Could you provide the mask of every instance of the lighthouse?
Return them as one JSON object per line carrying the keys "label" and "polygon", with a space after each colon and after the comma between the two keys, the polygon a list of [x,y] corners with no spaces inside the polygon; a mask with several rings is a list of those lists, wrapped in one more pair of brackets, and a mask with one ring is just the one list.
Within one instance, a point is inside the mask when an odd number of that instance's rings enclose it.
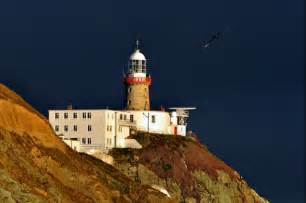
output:
{"label": "lighthouse", "polygon": [[128,70],[123,77],[126,92],[124,109],[120,110],[104,109],[73,109],[71,105],[66,109],[52,109],[48,111],[49,117],[49,121],[55,132],[64,142],[76,151],[92,154],[96,150],[107,151],[113,148],[142,148],[141,143],[129,136],[134,132],[144,132],[165,135],[175,135],[186,136],[187,126],[187,120],[189,116],[189,111],[196,109],[192,107],[172,107],[170,112],[165,110],[150,110],[150,104],[149,89],[152,81],[151,77],[148,73],[147,62],[146,58],[139,48],[139,42],[137,39],[135,48],[128,60]]}
{"label": "lighthouse", "polygon": [[139,42],[137,39],[136,43],[136,47],[134,51],[130,56],[128,66],[128,73],[124,77],[124,81],[126,92],[126,110],[150,110],[150,105],[149,88],[152,82],[151,77],[147,72],[147,63],[146,58],[141,52],[139,48]]}

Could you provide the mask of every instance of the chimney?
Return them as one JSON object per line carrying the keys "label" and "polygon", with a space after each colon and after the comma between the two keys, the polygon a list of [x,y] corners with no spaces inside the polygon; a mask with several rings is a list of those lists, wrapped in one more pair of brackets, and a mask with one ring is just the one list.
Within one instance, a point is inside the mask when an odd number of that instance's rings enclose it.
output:
{"label": "chimney", "polygon": [[73,108],[72,104],[70,104],[67,106],[67,110],[72,110]]}
{"label": "chimney", "polygon": [[164,112],[165,110],[164,106],[162,104],[160,107],[160,110]]}

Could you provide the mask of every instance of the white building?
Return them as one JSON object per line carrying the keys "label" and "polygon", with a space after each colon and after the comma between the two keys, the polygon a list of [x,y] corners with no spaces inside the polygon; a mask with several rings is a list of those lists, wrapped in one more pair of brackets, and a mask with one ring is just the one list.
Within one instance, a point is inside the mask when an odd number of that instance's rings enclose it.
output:
{"label": "white building", "polygon": [[168,134],[186,136],[186,125],[178,125],[177,113],[172,111],[172,117],[170,117],[170,113],[162,111],[120,111],[105,109],[87,109],[89,110],[70,109],[66,110],[49,110],[49,121],[55,132],[58,135],[70,146],[77,151],[86,152],[93,149],[102,150],[107,150],[115,147],[118,148],[127,148],[125,147],[137,148],[141,147],[136,141],[128,138],[132,130],[161,134]]}
{"label": "white building", "polygon": [[49,110],[49,121],[57,134],[64,140],[64,142],[74,149],[81,152],[88,152],[92,150],[108,150],[112,148],[139,148],[142,146],[135,140],[128,138],[132,131],[141,131],[160,134],[168,134],[185,136],[186,134],[188,111],[195,108],[173,108],[171,113],[163,111],[154,111],[150,110],[150,104],[149,89],[152,81],[151,77],[147,72],[146,58],[140,51],[137,40],[137,45],[135,50],[130,57],[129,62],[129,69],[128,74],[124,76],[124,82],[126,90],[126,110],[92,109],[72,109],[72,107],[65,110]]}

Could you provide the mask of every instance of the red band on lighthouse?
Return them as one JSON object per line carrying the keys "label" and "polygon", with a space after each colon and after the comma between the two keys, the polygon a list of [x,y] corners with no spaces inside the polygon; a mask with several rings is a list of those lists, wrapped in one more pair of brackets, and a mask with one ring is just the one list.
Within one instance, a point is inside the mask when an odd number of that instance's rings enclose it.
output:
{"label": "red band on lighthouse", "polygon": [[129,85],[138,84],[144,84],[151,85],[152,81],[151,77],[150,76],[146,77],[139,77],[127,76],[124,78],[124,82]]}

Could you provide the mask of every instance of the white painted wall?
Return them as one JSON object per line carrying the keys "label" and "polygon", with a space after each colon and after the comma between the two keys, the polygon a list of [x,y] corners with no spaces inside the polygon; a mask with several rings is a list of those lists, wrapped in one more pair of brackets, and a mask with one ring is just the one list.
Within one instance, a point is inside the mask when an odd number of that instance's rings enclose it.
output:
{"label": "white painted wall", "polygon": [[171,134],[168,127],[170,124],[170,116],[168,112],[158,111],[127,111],[128,113],[133,114],[136,122],[136,129],[139,130],[153,133],[166,134]]}
{"label": "white painted wall", "polygon": [[[108,116],[109,110],[78,110],[74,109],[72,110],[49,110],[49,121],[57,134],[63,134],[65,139],[75,138],[79,139],[80,143],[79,151],[85,152],[91,149],[106,149],[106,147],[111,147],[111,145],[108,146],[106,142],[106,138],[110,138],[114,139],[111,131],[107,131],[106,125],[113,125],[114,121]],[[55,118],[56,113],[60,117]],[[67,131],[65,131],[65,127],[69,127]],[[69,116],[65,119],[65,114]],[[76,113],[77,118],[73,117]],[[76,125],[76,131],[73,129]],[[85,115],[85,117],[82,116]],[[91,128],[91,130],[88,129]],[[114,141],[111,142],[114,143]]]}
{"label": "white painted wall", "polygon": [[65,139],[63,141],[74,150],[76,151],[80,151],[81,147],[80,145],[80,141],[79,140],[75,140]]}
{"label": "white painted wall", "polygon": [[[160,111],[118,111],[106,109],[91,109],[85,110],[73,109],[69,110],[49,110],[49,121],[57,135],[63,134],[62,140],[63,139],[77,138],[80,142],[73,142],[64,141],[70,146],[77,149],[77,151],[84,152],[88,152],[91,150],[108,150],[115,147],[121,148],[132,147],[139,148],[142,146],[135,140],[127,139],[130,134],[130,129],[161,134],[174,134],[174,128],[177,128],[177,135],[186,135],[186,126],[177,125],[176,121],[177,119],[172,116],[170,119],[170,115],[168,112]],[[65,127],[69,127],[67,131],[65,131]],[[57,114],[59,118],[55,118]],[[78,116],[75,119],[74,115]],[[74,129],[76,125],[76,132]]]}

